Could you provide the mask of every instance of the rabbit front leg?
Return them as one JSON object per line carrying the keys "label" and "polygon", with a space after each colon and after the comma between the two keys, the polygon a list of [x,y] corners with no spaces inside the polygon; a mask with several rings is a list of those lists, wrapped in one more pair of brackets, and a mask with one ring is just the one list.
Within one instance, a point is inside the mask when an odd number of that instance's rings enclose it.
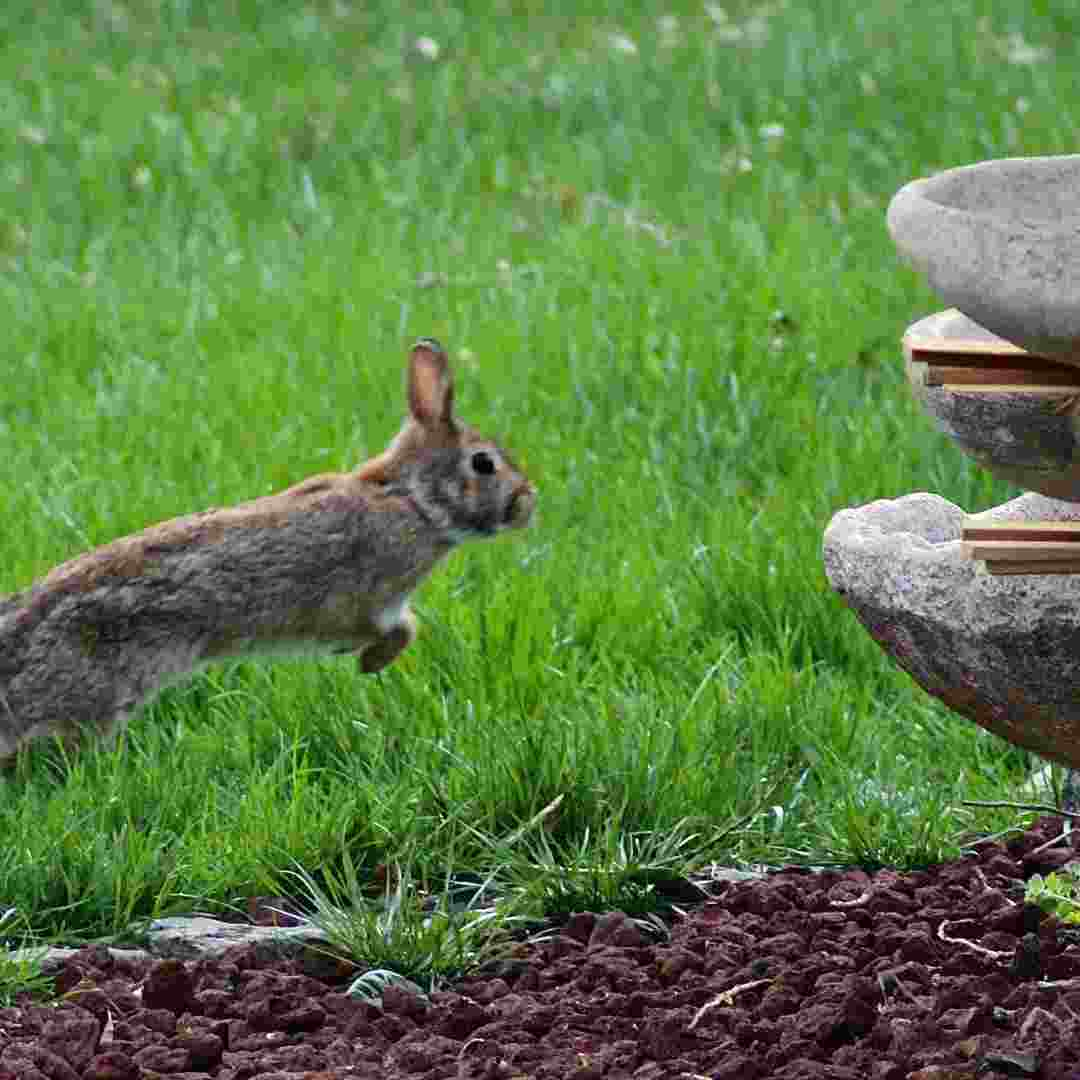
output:
{"label": "rabbit front leg", "polygon": [[394,661],[413,641],[417,632],[417,621],[406,604],[403,603],[384,610],[375,621],[380,634],[373,643],[360,652],[360,666],[363,673],[377,673]]}

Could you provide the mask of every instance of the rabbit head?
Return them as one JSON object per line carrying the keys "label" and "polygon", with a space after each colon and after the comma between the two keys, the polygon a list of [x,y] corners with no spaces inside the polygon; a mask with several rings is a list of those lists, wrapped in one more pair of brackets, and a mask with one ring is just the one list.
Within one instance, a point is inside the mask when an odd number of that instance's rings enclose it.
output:
{"label": "rabbit head", "polygon": [[454,387],[446,352],[434,338],[421,338],[410,351],[406,386],[409,411],[406,420],[386,451],[357,469],[358,479],[384,486],[391,493],[407,495],[431,524],[451,542],[487,536],[528,525],[535,506],[535,490],[504,450],[453,416]]}

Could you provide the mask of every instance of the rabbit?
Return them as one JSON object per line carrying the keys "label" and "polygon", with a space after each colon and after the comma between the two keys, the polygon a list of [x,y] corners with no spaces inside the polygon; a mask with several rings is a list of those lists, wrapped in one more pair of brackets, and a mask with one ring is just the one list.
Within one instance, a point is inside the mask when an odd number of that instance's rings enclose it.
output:
{"label": "rabbit", "polygon": [[387,449],[351,472],[313,476],[285,490],[228,508],[215,508],[166,521],[91,551],[58,566],[23,593],[0,598],[0,760],[37,736],[56,735],[71,743],[85,729],[113,739],[137,709],[163,687],[180,680],[207,663],[254,654],[307,652],[357,655],[363,673],[379,672],[412,643],[418,629],[408,603],[411,592],[458,543],[528,526],[535,508],[536,491],[503,449],[453,416],[454,386],[446,352],[435,339],[422,338],[411,348],[407,372],[408,416]]}

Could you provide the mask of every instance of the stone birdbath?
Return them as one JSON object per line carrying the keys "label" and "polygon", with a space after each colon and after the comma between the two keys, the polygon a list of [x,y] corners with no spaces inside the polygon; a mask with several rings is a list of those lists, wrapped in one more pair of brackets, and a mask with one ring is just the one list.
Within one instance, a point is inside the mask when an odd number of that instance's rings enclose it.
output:
{"label": "stone birdbath", "polygon": [[935,423],[976,463],[1025,490],[1018,498],[974,516],[935,494],[917,493],[837,512],[825,532],[823,554],[828,579],[876,641],[924,688],[951,708],[1016,745],[1080,770],[1080,155],[987,161],[906,184],[891,201],[887,222],[897,248],[926,278],[947,309],[914,322],[902,338],[906,371],[913,393]]}

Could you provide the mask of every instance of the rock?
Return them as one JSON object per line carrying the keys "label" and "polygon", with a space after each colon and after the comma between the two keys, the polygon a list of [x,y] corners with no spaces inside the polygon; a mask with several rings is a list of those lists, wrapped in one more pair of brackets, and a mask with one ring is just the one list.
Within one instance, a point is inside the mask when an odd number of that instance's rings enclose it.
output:
{"label": "rock", "polygon": [[249,924],[229,923],[203,916],[181,917],[160,918],[151,923],[147,933],[149,950],[154,956],[193,959],[216,955],[236,945],[253,945],[268,956],[300,956],[309,974],[316,976],[328,972],[336,973],[339,962],[326,951],[328,940],[323,932],[311,924],[289,927],[253,926]]}
{"label": "rock", "polygon": [[597,918],[587,944],[589,949],[610,945],[625,948],[636,948],[649,944],[638,925],[623,912],[617,911],[601,915]]}
{"label": "rock", "polygon": [[69,1014],[46,1024],[42,1035],[42,1044],[63,1059],[81,1074],[97,1051],[102,1029],[101,1023],[92,1015],[76,1006],[69,1010]]}
{"label": "rock", "polygon": [[1033,352],[1063,356],[1075,351],[1080,343],[1080,248],[1075,241],[1080,225],[1080,155],[993,160],[953,169],[905,185],[890,202],[887,223],[898,250],[926,277],[932,289],[944,300],[996,334]]}
{"label": "rock", "polygon": [[[256,926],[243,923],[229,923],[204,916],[176,916],[155,920],[146,932],[147,949],[124,949],[99,947],[102,960],[129,968],[152,958],[179,960],[194,960],[217,956],[234,946],[253,946],[266,959],[296,957],[305,973],[317,978],[342,976],[352,972],[352,965],[327,951],[328,940],[323,932],[309,923],[293,927]],[[58,974],[67,962],[86,950],[59,947],[45,948],[30,947],[12,950],[6,954],[13,959],[40,964],[44,974]],[[94,993],[93,988],[88,988],[86,994]]]}
{"label": "rock", "polygon": [[[1063,575],[994,577],[963,554],[960,538],[965,513],[938,495],[920,493],[893,500],[882,500],[836,513],[825,532],[823,553],[827,578],[881,647],[927,691],[957,712],[1015,744],[1073,768],[1080,767],[1080,576]],[[975,521],[1074,520],[1080,518],[1080,506],[1030,493],[969,519]]]}
{"label": "rock", "polygon": [[[1037,392],[1017,390],[991,393],[927,384],[928,364],[912,360],[913,347],[928,339],[996,341],[1007,348],[1006,344],[954,308],[922,319],[909,327],[903,338],[907,376],[914,395],[939,428],[979,465],[1014,485],[1061,499],[1080,500],[1080,423],[1066,406],[1077,388]],[[1019,354],[1017,366],[1022,368],[1024,354]]]}
{"label": "rock", "polygon": [[112,1052],[99,1055],[92,1060],[83,1074],[83,1080],[140,1080],[140,1069],[126,1052]]}
{"label": "rock", "polygon": [[148,1010],[161,1010],[176,1014],[180,1014],[193,1004],[194,988],[191,975],[183,961],[172,956],[155,962],[151,968],[143,987],[142,1001]]}

